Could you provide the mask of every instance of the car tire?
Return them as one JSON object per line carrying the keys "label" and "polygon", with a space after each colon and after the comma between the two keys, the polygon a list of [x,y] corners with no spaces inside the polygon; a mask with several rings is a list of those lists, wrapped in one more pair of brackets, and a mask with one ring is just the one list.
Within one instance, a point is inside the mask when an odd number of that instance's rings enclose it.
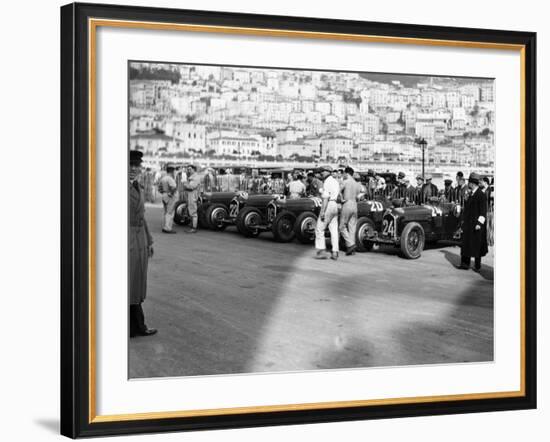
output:
{"label": "car tire", "polygon": [[262,217],[261,213],[257,208],[253,207],[245,207],[241,209],[237,215],[235,223],[238,231],[245,237],[256,237],[260,234],[260,230],[258,229],[251,228],[251,226],[261,224]]}
{"label": "car tire", "polygon": [[358,219],[356,227],[356,239],[355,237],[357,251],[362,252],[368,252],[372,250],[374,242],[364,239],[370,235],[367,235],[368,232],[375,232],[375,226],[373,221],[369,218],[365,217],[362,217]]}
{"label": "car tire", "polygon": [[423,228],[418,222],[409,222],[404,228],[401,234],[400,245],[401,251],[404,257],[408,259],[416,259],[420,257],[425,245],[425,233]]}
{"label": "car tire", "polygon": [[211,204],[206,210],[204,215],[206,223],[211,230],[221,231],[225,229],[227,225],[223,221],[228,218],[228,210],[226,206],[222,204]]}
{"label": "car tire", "polygon": [[300,214],[296,219],[294,225],[294,229],[296,237],[301,243],[306,244],[312,244],[315,239],[315,227],[317,220],[317,216],[312,212],[308,211]]}
{"label": "car tire", "polygon": [[282,211],[277,215],[273,221],[272,228],[272,232],[274,237],[277,242],[283,242],[281,243],[289,242],[293,240],[295,236],[294,226],[295,224],[296,218],[294,214],[288,211]]}
{"label": "car tire", "polygon": [[187,205],[185,201],[181,201],[176,204],[176,205],[174,213],[174,221],[177,225],[184,226],[189,224],[190,222],[190,218],[188,214],[187,207]]}

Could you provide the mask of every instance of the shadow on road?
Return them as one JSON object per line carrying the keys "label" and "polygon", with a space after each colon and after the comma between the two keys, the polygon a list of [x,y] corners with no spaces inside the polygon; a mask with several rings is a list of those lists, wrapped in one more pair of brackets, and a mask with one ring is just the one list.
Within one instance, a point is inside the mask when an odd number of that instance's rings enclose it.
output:
{"label": "shadow on road", "polygon": [[[335,368],[396,366],[475,362],[490,362],[494,359],[493,298],[492,284],[481,280],[467,282],[460,293],[433,293],[426,302],[440,307],[422,312],[411,309],[408,315],[395,314],[391,317],[377,318],[375,313],[366,312],[363,321],[369,327],[362,327],[359,322],[348,324],[345,335],[340,340],[340,345],[325,347],[320,355],[316,366],[321,369]],[[359,308],[357,303],[338,304],[343,317],[347,316],[345,309],[350,311]],[[407,299],[403,298],[402,302],[406,305]]]}
{"label": "shadow on road", "polygon": [[[441,250],[440,252],[444,254],[445,258],[453,267],[457,268],[461,263],[460,253],[453,253],[447,250]],[[479,273],[483,278],[489,281],[494,281],[494,268],[491,266],[483,263],[483,258],[481,268]],[[469,271],[463,270],[465,272]]]}

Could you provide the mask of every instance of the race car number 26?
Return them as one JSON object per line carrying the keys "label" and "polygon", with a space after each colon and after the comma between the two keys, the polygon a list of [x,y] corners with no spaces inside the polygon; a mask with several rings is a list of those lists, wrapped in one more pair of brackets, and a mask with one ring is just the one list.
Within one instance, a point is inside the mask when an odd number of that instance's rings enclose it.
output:
{"label": "race car number 26", "polygon": [[384,218],[382,224],[382,234],[385,236],[393,236],[395,232],[395,223],[394,219],[392,219]]}

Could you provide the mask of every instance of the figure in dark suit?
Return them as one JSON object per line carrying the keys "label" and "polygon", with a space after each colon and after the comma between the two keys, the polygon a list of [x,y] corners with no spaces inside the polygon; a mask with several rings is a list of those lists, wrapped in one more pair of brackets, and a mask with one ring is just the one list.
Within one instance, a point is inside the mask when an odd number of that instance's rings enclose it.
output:
{"label": "figure in dark suit", "polygon": [[459,171],[456,175],[456,185],[454,189],[454,202],[459,203],[457,204],[463,205],[468,195],[469,190],[466,184],[463,172]]}
{"label": "figure in dark suit", "polygon": [[415,204],[422,204],[424,203],[422,194],[422,190],[424,185],[424,177],[421,175],[417,175],[416,180],[417,184],[415,188],[415,195],[414,199]]}
{"label": "figure in dark suit", "polygon": [[430,175],[426,175],[425,178],[425,184],[422,186],[421,191],[422,196],[421,196],[423,204],[429,202],[430,198],[439,196],[438,195],[438,190],[437,186],[432,183],[432,176]]}
{"label": "figure in dark suit", "polygon": [[130,294],[129,301],[130,337],[140,336],[147,336],[155,334],[158,330],[146,327],[142,304],[146,297],[148,260],[153,254],[153,240],[147,225],[144,214],[144,193],[139,184],[138,179],[141,171],[142,153],[138,151],[130,151],[129,189],[129,274],[129,288]]}
{"label": "figure in dark suit", "polygon": [[443,196],[446,202],[453,202],[455,199],[455,190],[452,186],[452,179],[445,179],[444,182]]}
{"label": "figure in dark suit", "polygon": [[479,187],[480,177],[477,173],[471,173],[468,182],[471,193],[469,197],[465,200],[462,225],[463,232],[461,250],[461,264],[458,268],[466,270],[470,268],[471,257],[474,257],[474,271],[480,271],[481,267],[481,258],[488,253],[486,224],[487,226],[487,203],[486,196]]}

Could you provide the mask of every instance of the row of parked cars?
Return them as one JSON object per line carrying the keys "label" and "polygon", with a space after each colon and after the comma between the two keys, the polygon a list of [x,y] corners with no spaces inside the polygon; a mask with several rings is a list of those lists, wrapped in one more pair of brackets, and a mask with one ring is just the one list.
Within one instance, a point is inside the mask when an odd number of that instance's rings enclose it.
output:
{"label": "row of parked cars", "polygon": [[[321,199],[316,197],[307,197],[295,199],[288,199],[279,194],[250,194],[246,192],[208,192],[201,195],[199,202],[199,227],[220,231],[230,226],[235,226],[244,237],[256,237],[263,232],[271,232],[277,242],[289,242],[295,239],[304,244],[312,244],[315,238],[315,228],[321,205]],[[402,199],[374,201],[364,199],[358,202],[358,216],[356,234],[357,251],[369,252],[375,244],[385,244],[400,248],[402,256],[409,259],[419,258],[426,244],[441,241],[449,241],[460,242],[461,206],[455,203],[442,202],[435,198],[422,205],[405,206]],[[185,225],[189,223],[186,201],[181,201],[176,207],[174,221],[180,225]]]}

